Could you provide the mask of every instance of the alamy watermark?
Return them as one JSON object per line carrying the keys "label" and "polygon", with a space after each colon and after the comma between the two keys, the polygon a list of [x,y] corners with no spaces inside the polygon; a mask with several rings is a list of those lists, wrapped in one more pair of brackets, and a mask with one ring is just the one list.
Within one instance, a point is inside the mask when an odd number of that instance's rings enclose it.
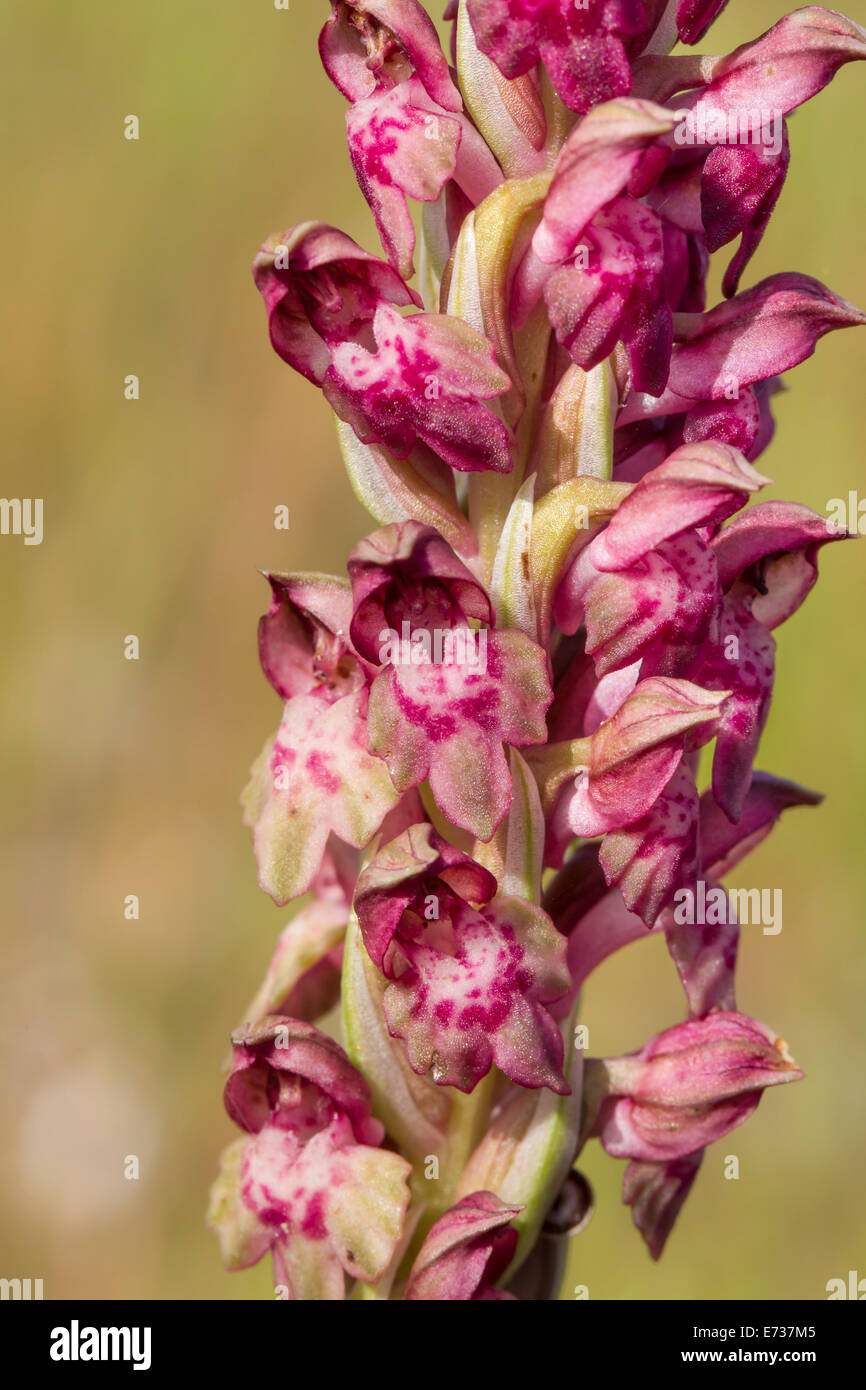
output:
{"label": "alamy watermark", "polygon": [[679,146],[727,146],[742,145],[759,146],[764,157],[768,159],[777,157],[781,153],[784,142],[784,117],[781,111],[764,108],[742,108],[726,111],[700,103],[693,110],[683,109],[676,113],[677,123],[673,132],[675,143]]}
{"label": "alamy watermark", "polygon": [[380,663],[401,666],[441,665],[464,666],[478,672],[487,672],[487,629],[474,630],[467,627],[426,629],[420,628],[413,631],[409,622],[404,620],[399,634],[390,627],[381,629],[378,637]]}
{"label": "alamy watermark", "polygon": [[0,1278],[0,1300],[24,1301],[43,1300],[43,1278],[18,1278]]}
{"label": "alamy watermark", "polygon": [[695,890],[681,887],[674,895],[673,917],[676,925],[725,925],[729,924],[762,925],[764,935],[777,935],[782,931],[782,889],[727,889],[698,879]]}
{"label": "alamy watermark", "polygon": [[43,498],[1,498],[0,503],[0,535],[5,536],[11,535],[23,536],[24,545],[41,545],[43,538]]}
{"label": "alamy watermark", "polygon": [[87,1326],[81,1327],[77,1319],[73,1319],[69,1327],[57,1326],[51,1332],[50,1358],[55,1361],[132,1361],[134,1371],[147,1370],[151,1367],[151,1343],[152,1331],[150,1327],[103,1327]]}

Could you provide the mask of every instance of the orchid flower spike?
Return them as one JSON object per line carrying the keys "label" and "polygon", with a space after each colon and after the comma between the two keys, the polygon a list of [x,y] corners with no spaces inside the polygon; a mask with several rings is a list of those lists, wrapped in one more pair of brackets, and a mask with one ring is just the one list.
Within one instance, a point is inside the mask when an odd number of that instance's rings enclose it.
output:
{"label": "orchid flower spike", "polygon": [[[848,532],[797,502],[760,499],[781,378],[816,351],[824,335],[866,323],[865,314],[805,271],[784,268],[750,284],[748,266],[774,215],[796,147],[786,120],[866,52],[866,31],[830,9],[801,8],[727,54],[697,52],[725,0],[450,0],[442,28],[419,0],[330,0],[318,46],[326,74],[345,100],[349,158],[382,243],[368,248],[325,222],[309,221],[264,238],[252,266],[274,352],[330,403],[351,487],[373,518],[339,576],[273,570],[257,635],[261,667],[279,706],[242,800],[263,890],[293,914],[261,961],[263,979],[234,1035],[224,1105],[239,1134],[223,1156],[208,1215],[230,1270],[270,1257],[282,1298],[478,1301],[555,1297],[567,1237],[578,1239],[593,1203],[572,1165],[591,1139],[626,1165],[622,1195],[653,1258],[660,1257],[709,1145],[752,1117],[765,1090],[802,1077],[783,1040],[736,1006],[739,924],[721,880],[792,806],[817,806],[821,796],[755,768],[772,705],[780,629],[815,587],[822,550]],[[581,984],[608,955],[649,935],[664,936],[686,1014],[636,1051],[590,1059],[577,1044]],[[721,302],[707,301],[713,255],[724,254]]]}

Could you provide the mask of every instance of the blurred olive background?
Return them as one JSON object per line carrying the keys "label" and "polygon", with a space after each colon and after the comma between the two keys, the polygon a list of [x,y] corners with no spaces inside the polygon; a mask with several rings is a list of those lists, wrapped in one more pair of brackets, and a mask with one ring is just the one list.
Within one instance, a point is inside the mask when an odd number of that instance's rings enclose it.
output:
{"label": "blurred olive background", "polygon": [[[0,1275],[44,1278],[45,1297],[268,1298],[269,1269],[226,1276],[203,1214],[218,1152],[232,1135],[220,1103],[227,1035],[254,990],[286,915],[260,894],[236,801],[250,762],[278,718],[278,702],[257,669],[254,627],[266,595],[257,567],[342,569],[348,549],[370,526],[345,482],[325,401],[272,354],[248,263],[265,235],[312,216],[341,226],[372,249],[376,237],[344,150],[343,101],[320,71],[314,38],[328,7],[320,0],[293,0],[287,13],[268,0],[76,0],[37,6],[6,0],[0,13],[5,211],[0,226],[4,287],[3,495],[44,497],[44,544],[2,537],[2,844],[5,914],[0,1009],[4,1064],[0,1198]],[[852,544],[823,553],[821,585],[781,634],[777,694],[759,765],[827,792],[821,809],[792,811],[733,881],[785,889],[783,933],[744,932],[738,1002],[787,1037],[808,1081],[767,1096],[748,1125],[712,1149],[661,1264],[651,1263],[618,1197],[623,1167],[594,1148],[585,1163],[600,1201],[593,1223],[574,1244],[565,1296],[582,1283],[594,1298],[822,1298],[828,1278],[866,1271],[864,941],[866,763],[863,556]],[[864,73],[849,68],[792,122],[792,173],[748,283],[775,270],[802,269],[865,305]],[[778,481],[771,492],[826,509],[829,499],[866,486],[862,448],[866,340],[849,331],[824,341],[777,401],[779,433],[760,466]],[[662,943],[653,939],[608,962],[585,992],[592,1053],[625,1052],[682,1016],[681,996]],[[718,52],[756,35],[784,13],[779,0],[734,1],[703,47]],[[274,507],[290,507],[290,532],[274,530]],[[739,1156],[740,1180],[724,1180],[724,1155]],[[140,400],[124,400],[124,377],[140,376]],[[126,115],[140,117],[140,140],[124,139]],[[139,637],[140,660],[124,660],[126,635]],[[140,920],[123,916],[128,894],[140,896]],[[124,1178],[126,1156],[138,1156],[140,1179]]]}

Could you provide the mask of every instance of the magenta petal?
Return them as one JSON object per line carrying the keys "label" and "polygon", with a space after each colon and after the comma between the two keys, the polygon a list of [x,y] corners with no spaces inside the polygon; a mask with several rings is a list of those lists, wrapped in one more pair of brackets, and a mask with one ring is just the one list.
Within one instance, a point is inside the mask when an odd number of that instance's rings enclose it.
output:
{"label": "magenta petal", "polygon": [[478,46],[496,65],[504,76],[512,80],[530,71],[541,59],[561,100],[574,111],[585,114],[593,106],[629,91],[631,84],[631,73],[624,41],[640,31],[645,22],[643,6],[632,0],[587,0],[586,4],[575,5],[574,0],[468,0],[468,11]]}
{"label": "magenta petal", "polygon": [[[465,1197],[437,1220],[429,1232],[412,1268],[404,1298],[408,1301],[468,1301],[491,1297],[494,1283],[506,1270],[512,1259],[518,1238],[516,1230],[509,1224],[524,1208],[506,1206],[494,1193],[482,1191]],[[509,1296],[498,1293],[499,1298]]]}
{"label": "magenta petal", "polygon": [[566,632],[574,632],[582,621],[586,629],[586,650],[593,658],[598,675],[604,675],[643,660],[642,674],[682,675],[693,668],[695,656],[707,637],[720,603],[721,593],[713,553],[695,529],[663,542],[627,569],[603,573],[593,564],[594,542],[581,551],[557,593],[555,613],[558,625]]}
{"label": "magenta petal", "polygon": [[632,1220],[642,1236],[653,1260],[659,1259],[682,1207],[691,1189],[703,1158],[703,1150],[687,1156],[665,1163],[631,1161],[627,1166],[623,1182],[623,1203],[632,1208]]}
{"label": "magenta petal", "polygon": [[[700,1018],[715,1010],[730,1011],[735,1009],[734,975],[739,943],[739,927],[730,910],[725,913],[727,920],[716,924],[675,921],[679,913],[676,908],[672,914],[666,914],[665,933],[668,950],[675,964],[688,1001],[690,1016]],[[706,892],[718,885],[708,883]]]}
{"label": "magenta petal", "polygon": [[416,233],[407,199],[434,203],[454,179],[454,192],[462,192],[472,205],[483,200],[502,180],[501,169],[477,129],[460,111],[452,115],[428,95],[417,75],[388,90],[380,90],[365,100],[360,100],[346,113],[349,153],[360,187],[370,206],[389,261],[405,280],[412,276]]}
{"label": "magenta petal", "polygon": [[625,570],[664,541],[693,527],[716,525],[741,507],[749,495],[767,482],[736,449],[712,442],[684,445],[644,476],[621,504],[605,529],[593,543],[593,562],[599,570]]}
{"label": "magenta petal", "polygon": [[366,1082],[337,1043],[311,1024],[285,1017],[272,1015],[234,1032],[232,1068],[225,1087],[225,1105],[230,1116],[240,1127],[250,1132],[256,1132],[280,1111],[280,1079],[289,1076],[306,1083],[328,1097],[339,1110],[348,1116],[358,1143],[379,1144],[384,1136],[382,1125],[371,1116],[370,1092]]}
{"label": "magenta petal", "polygon": [[[605,890],[604,877],[598,864],[598,846],[583,845],[572,859],[582,858],[582,870],[589,864],[591,876],[589,884],[583,885],[574,905],[561,908],[559,895],[578,870],[570,859],[545,897],[545,903],[561,930],[568,932],[567,961],[572,980],[572,986],[568,996],[551,1007],[554,1016],[561,1019],[567,1015],[584,983],[598,966],[611,955],[634,942],[645,940],[651,934],[661,931],[662,922],[649,929],[640,917],[628,911],[618,890]],[[594,865],[589,856],[594,856]]]}
{"label": "magenta petal", "polygon": [[372,209],[389,261],[405,280],[412,276],[415,233],[407,199],[434,202],[455,172],[461,137],[461,122],[430,101],[417,78],[413,78],[386,92],[357,103],[347,113],[348,146],[360,187]]}
{"label": "magenta petal", "polygon": [[679,0],[676,12],[677,29],[680,40],[686,44],[695,44],[700,40],[725,7],[727,0]]}
{"label": "magenta petal", "polygon": [[755,383],[785,372],[811,356],[818,340],[829,331],[865,323],[866,315],[831,292],[817,280],[794,272],[774,275],[702,315],[675,326],[676,337],[668,386],[672,393],[695,402],[722,398]]}
{"label": "magenta petal", "polygon": [[599,852],[599,861],[609,885],[618,884],[627,908],[641,917],[648,926],[652,925],[680,888],[694,885],[698,872],[698,796],[691,770],[681,764],[645,817],[627,828],[606,834]]}
{"label": "magenta petal", "polygon": [[[437,804],[450,821],[483,840],[490,840],[511,804],[511,784],[503,744],[520,748],[545,742],[546,732],[544,717],[552,697],[544,651],[520,631],[456,630],[448,634],[455,644],[439,661],[402,662],[388,666],[376,679],[371,689],[367,723],[370,749],[384,759],[400,791],[428,779]],[[486,770],[483,779],[478,777],[479,766]],[[465,653],[462,657],[458,639],[462,639]]]}
{"label": "magenta petal", "polygon": [[674,225],[665,206],[663,221],[663,231],[665,239],[665,268],[667,297],[672,310],[685,313],[703,311],[705,307],[705,281],[709,266],[709,257],[701,225],[691,233]]}
{"label": "magenta petal", "polygon": [[723,399],[704,402],[697,405],[686,414],[683,423],[683,439],[685,444],[708,441],[723,444],[740,451],[749,459],[753,458],[752,450],[761,433],[761,405],[755,389],[745,387],[734,400]]}
{"label": "magenta petal", "polygon": [[717,804],[709,790],[701,796],[701,832],[704,866],[707,873],[716,878],[723,877],[769,834],[782,812],[793,806],[821,804],[822,795],[767,773],[757,772],[753,774],[738,823],[733,823]]}
{"label": "magenta petal", "polygon": [[383,630],[391,630],[402,639],[404,622],[409,624],[409,638],[419,632],[447,631],[475,620],[487,626],[492,620],[492,606],[476,578],[437,531],[414,520],[385,526],[357,543],[348,561],[354,607],[350,628],[352,640],[360,654],[375,665],[382,665]]}
{"label": "magenta petal", "polygon": [[285,699],[323,689],[334,699],[364,684],[363,670],[349,650],[348,635],[352,612],[352,593],[345,581],[325,576],[266,573],[273,597],[268,612],[260,619],[258,633],[259,652],[262,669],[273,688]]}
{"label": "magenta petal", "polygon": [[720,623],[720,641],[699,671],[700,679],[709,685],[728,690],[730,694],[721,713],[716,732],[716,746],[713,761],[713,795],[731,820],[739,819],[751,779],[752,764],[768,714],[773,684],[775,657],[775,641],[765,627],[753,617],[746,604],[725,599]]}
{"label": "magenta petal", "polygon": [[496,365],[493,345],[465,321],[446,315],[420,314],[405,318],[382,302],[374,315],[375,354],[352,342],[339,345],[333,351],[323,390],[338,415],[353,427],[363,443],[381,443],[400,458],[407,458],[419,442],[425,443],[448,464],[461,471],[489,469],[506,472],[513,466],[510,433],[501,419],[483,403],[507,392],[511,381]]}
{"label": "magenta petal", "polygon": [[391,1033],[406,1040],[409,1063],[418,1074],[432,1073],[434,1081],[469,1093],[494,1064],[517,1084],[531,1088],[546,1086],[560,1095],[570,1093],[562,1074],[563,1039],[545,1005],[563,996],[570,984],[565,959],[566,944],[544,911],[521,899],[501,897],[480,910],[458,902],[441,928],[432,923],[423,940],[411,941],[401,938],[399,944],[410,965],[386,989],[383,1004]]}
{"label": "magenta petal", "polygon": [[[575,992],[596,967],[612,953],[647,936],[647,929],[640,917],[628,911],[618,891],[607,891],[595,844],[581,845],[550,883],[543,904],[557,926],[568,938],[568,963]],[[700,799],[700,831],[705,878],[722,878],[769,834],[782,812],[791,806],[820,804],[821,796],[782,779],[755,772],[738,824],[732,824],[707,790]],[[657,921],[654,931],[663,929],[686,991],[692,1014],[699,1015],[713,1008],[733,1008],[732,977],[738,932],[737,927],[677,925],[670,910]],[[559,1018],[562,1006],[557,1004],[552,1012]]]}
{"label": "magenta petal", "polygon": [[787,130],[784,126],[779,154],[771,154],[763,145],[713,148],[704,163],[701,190],[702,219],[710,252],[715,251],[738,235],[743,235],[740,247],[724,278],[723,291],[728,298],[736,292],[742,273],[760,243],[784,184],[790,159]]}
{"label": "magenta petal", "polygon": [[683,756],[684,736],[716,721],[725,697],[683,680],[655,677],[640,682],[615,714],[602,724],[592,738],[587,772],[578,778],[569,816],[574,834],[590,837],[636,823],[647,814],[673,776]]}
{"label": "magenta petal", "polygon": [[650,102],[624,99],[594,110],[575,127],[560,153],[545,203],[543,219],[533,238],[533,251],[540,261],[554,266],[573,255],[587,226],[602,208],[625,191],[632,177],[639,168],[647,149],[673,128],[674,119],[671,113]]}
{"label": "magenta petal", "polygon": [[674,323],[666,297],[662,224],[655,211],[632,198],[619,198],[598,213],[586,231],[588,262],[579,268],[563,267],[548,280],[544,290],[551,322],[558,339],[579,366],[588,371],[610,355],[618,340],[623,340],[630,358],[633,388],[660,396],[667,381]]}
{"label": "magenta petal", "polygon": [[710,81],[705,90],[682,104],[727,113],[734,111],[753,112],[757,103],[763,111],[785,115],[821,91],[845,62],[866,58],[866,34],[860,25],[833,11],[819,7],[806,7],[787,15],[757,39],[742,46],[713,62]]}
{"label": "magenta petal", "polygon": [[607,1107],[599,1134],[604,1148],[612,1157],[658,1162],[667,1162],[702,1150],[745,1122],[755,1110],[760,1100],[760,1091],[748,1091],[732,1099],[720,1100],[716,1105],[704,1107],[689,1117],[689,1123],[684,1132],[677,1127],[678,1113],[673,1105],[640,1105],[627,1098],[614,1101]]}

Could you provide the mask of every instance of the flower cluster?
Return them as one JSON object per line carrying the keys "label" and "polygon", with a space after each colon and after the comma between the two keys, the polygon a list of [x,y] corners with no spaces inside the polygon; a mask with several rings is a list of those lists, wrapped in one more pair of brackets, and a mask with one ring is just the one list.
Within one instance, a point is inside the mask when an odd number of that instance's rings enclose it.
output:
{"label": "flower cluster", "polygon": [[[781,376],[809,356],[824,333],[863,323],[866,316],[813,278],[790,271],[739,287],[781,192],[790,158],[785,118],[866,50],[866,32],[829,9],[802,8],[728,55],[669,55],[702,39],[725,0],[452,0],[448,48],[419,0],[331,0],[319,47],[326,73],[346,99],[350,158],[383,240],[381,258],[332,227],[311,221],[267,239],[253,262],[275,352],[325,394],[352,485],[377,524],[348,557],[347,577],[269,573],[271,602],[258,627],[261,665],[283,708],[243,798],[263,889],[280,905],[311,893],[282,934],[263,984],[236,1035],[225,1105],[245,1135],[227,1150],[209,1214],[230,1269],[273,1255],[276,1286],[291,1298],[466,1299],[555,1296],[550,1248],[584,1221],[589,1200],[572,1166],[592,1136],[626,1166],[623,1195],[653,1256],[659,1256],[708,1145],[750,1116],[765,1088],[801,1076],[779,1037],[738,1010],[733,987],[739,928],[732,918],[683,923],[675,902],[727,873],[791,806],[816,803],[817,795],[753,768],[773,692],[775,633],[815,584],[819,549],[846,534],[801,504],[752,499],[769,481],[757,465],[774,432],[772,404]],[[650,934],[663,934],[683,988],[687,1018],[625,1057],[585,1059],[576,1018],[580,985],[609,953]],[[719,305],[706,307],[709,255],[735,242]],[[708,785],[698,787],[698,753],[712,744]]]}

